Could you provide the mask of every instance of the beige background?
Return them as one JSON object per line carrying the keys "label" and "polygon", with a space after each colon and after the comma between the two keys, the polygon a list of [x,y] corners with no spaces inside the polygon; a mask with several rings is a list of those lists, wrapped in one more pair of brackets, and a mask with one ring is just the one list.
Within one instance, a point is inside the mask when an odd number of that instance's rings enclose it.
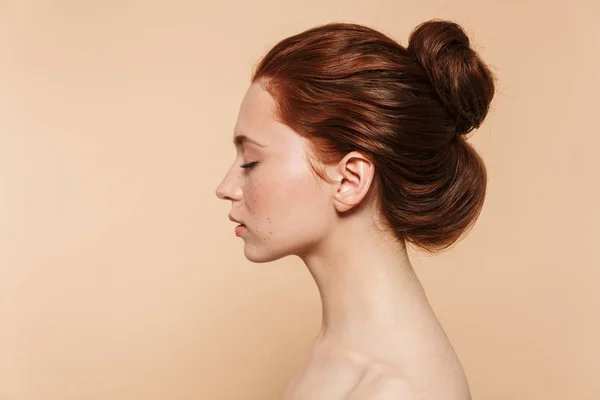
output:
{"label": "beige background", "polygon": [[406,45],[411,28],[432,16],[453,19],[465,26],[476,48],[499,76],[498,89],[489,118],[472,139],[488,164],[490,182],[485,208],[473,232],[449,251],[431,258],[412,250],[413,262],[433,305],[462,359],[475,400],[538,399],[600,400],[600,332],[599,179],[600,7],[598,2],[496,1],[288,1],[166,1],[96,0],[14,1],[0,1],[0,400],[143,399],[278,399],[318,329],[321,309],[315,285],[299,259],[290,257],[266,264],[252,264],[243,257],[243,242],[233,234],[234,224],[226,218],[232,205],[215,197],[215,189],[236,156],[231,139],[239,105],[248,84],[252,66],[276,41],[315,25],[332,21],[359,22],[381,30]]}

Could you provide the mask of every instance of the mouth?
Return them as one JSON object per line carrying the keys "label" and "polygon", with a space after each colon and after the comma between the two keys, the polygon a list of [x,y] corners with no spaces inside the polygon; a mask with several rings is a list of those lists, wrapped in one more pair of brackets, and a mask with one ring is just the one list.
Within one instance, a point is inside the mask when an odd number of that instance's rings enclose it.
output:
{"label": "mouth", "polygon": [[242,225],[244,224],[234,218],[230,215],[228,215],[229,220],[233,222],[235,222]]}

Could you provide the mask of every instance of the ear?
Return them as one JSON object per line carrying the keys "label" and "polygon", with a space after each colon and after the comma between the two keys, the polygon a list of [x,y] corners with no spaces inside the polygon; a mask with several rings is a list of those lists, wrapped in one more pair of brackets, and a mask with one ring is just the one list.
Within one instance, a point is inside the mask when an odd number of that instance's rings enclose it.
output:
{"label": "ear", "polygon": [[334,205],[338,211],[344,212],[358,205],[366,196],[373,180],[375,171],[374,166],[370,159],[366,157],[360,152],[354,151],[347,154],[335,167],[332,176],[336,182],[333,186],[334,193],[333,194]]}

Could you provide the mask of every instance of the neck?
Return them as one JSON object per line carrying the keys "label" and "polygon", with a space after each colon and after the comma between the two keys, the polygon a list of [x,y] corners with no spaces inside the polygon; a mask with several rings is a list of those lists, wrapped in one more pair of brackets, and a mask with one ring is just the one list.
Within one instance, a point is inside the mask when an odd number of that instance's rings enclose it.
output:
{"label": "neck", "polygon": [[379,235],[371,234],[354,238],[344,237],[330,239],[320,245],[320,250],[301,257],[307,266],[317,285],[322,300],[322,326],[317,339],[375,353],[377,348],[385,348],[384,343],[397,343],[402,332],[411,335],[410,329],[431,312],[425,293],[410,263],[405,245],[394,240],[384,239]]}

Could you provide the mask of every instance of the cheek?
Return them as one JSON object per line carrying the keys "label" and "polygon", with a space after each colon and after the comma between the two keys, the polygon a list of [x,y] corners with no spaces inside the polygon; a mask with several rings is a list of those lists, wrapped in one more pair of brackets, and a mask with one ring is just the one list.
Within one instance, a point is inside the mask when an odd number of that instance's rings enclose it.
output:
{"label": "cheek", "polygon": [[[314,180],[313,176],[309,173],[297,186],[294,192],[295,196],[289,202],[294,206],[288,210],[287,214],[294,222],[296,235],[303,235],[307,239],[314,239],[323,235],[329,225],[331,217],[329,203],[329,199],[323,191]],[[298,240],[303,240],[299,236]]]}
{"label": "cheek", "polygon": [[266,239],[271,239],[280,241],[295,240],[302,240],[302,236],[311,236],[315,233],[322,232],[328,221],[327,208],[327,198],[315,180],[310,171],[305,168],[287,168],[276,173],[254,178],[248,184],[244,193],[245,201],[246,215],[249,222],[249,228],[260,234]]}

